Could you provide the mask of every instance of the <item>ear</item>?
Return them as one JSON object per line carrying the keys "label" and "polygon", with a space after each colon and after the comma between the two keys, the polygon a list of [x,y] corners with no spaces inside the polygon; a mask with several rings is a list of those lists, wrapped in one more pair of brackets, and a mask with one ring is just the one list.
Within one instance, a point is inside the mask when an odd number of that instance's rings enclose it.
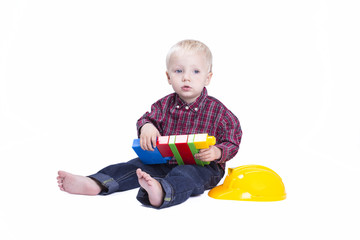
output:
{"label": "ear", "polygon": [[166,71],[166,74],[169,85],[171,85],[171,82],[169,73]]}
{"label": "ear", "polygon": [[208,86],[210,84],[212,76],[213,76],[213,73],[211,72],[209,72],[206,79],[205,84],[205,86]]}

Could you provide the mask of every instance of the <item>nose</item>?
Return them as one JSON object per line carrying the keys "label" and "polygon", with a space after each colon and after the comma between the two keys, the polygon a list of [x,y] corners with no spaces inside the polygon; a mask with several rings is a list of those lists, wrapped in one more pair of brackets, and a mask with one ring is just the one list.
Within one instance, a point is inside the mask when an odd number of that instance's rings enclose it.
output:
{"label": "nose", "polygon": [[186,81],[190,82],[190,77],[188,73],[185,73],[183,77],[183,82],[187,82]]}

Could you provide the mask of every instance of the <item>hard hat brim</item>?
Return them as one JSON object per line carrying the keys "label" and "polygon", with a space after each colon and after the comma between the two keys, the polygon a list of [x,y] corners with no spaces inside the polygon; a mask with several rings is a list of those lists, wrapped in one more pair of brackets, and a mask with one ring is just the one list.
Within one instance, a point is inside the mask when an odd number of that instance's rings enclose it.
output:
{"label": "hard hat brim", "polygon": [[255,196],[247,192],[246,192],[239,190],[234,191],[234,190],[227,188],[222,185],[220,185],[208,191],[208,196],[209,196],[215,199],[223,200],[227,200],[248,201],[280,201],[286,199],[286,192],[282,195],[264,196]]}

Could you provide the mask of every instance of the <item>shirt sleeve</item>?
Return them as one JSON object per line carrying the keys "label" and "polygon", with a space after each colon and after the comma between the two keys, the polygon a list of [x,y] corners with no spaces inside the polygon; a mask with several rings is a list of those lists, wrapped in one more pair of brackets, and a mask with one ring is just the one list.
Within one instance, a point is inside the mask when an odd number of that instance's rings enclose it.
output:
{"label": "shirt sleeve", "polygon": [[214,145],[222,150],[222,155],[221,159],[216,162],[220,163],[224,163],[233,158],[237,154],[241,140],[242,136],[242,131],[239,120],[238,121],[237,117],[230,112],[228,112],[223,118],[219,127],[217,131],[217,143],[218,144]]}
{"label": "shirt sleeve", "polygon": [[147,123],[149,123],[153,124],[159,131],[161,135],[163,132],[161,126],[162,119],[163,117],[161,105],[160,101],[158,101],[151,106],[151,110],[150,112],[146,112],[139,120],[138,118],[137,125],[136,123],[138,136],[139,138],[140,136],[141,127]]}

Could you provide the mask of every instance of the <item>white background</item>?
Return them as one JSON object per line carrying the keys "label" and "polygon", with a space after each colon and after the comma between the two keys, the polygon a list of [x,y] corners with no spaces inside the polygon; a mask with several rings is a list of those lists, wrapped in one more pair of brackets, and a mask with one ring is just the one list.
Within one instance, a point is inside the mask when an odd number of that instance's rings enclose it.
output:
{"label": "white background", "polygon": [[[226,1],[158,1],[9,1],[0,2],[0,129],[1,239],[35,239],[132,239],[143,237],[154,239],[321,239],[328,237],[346,239],[359,239],[360,130],[359,95],[360,38],[359,23],[359,10],[354,1]],[[232,167],[248,164],[260,164],[273,169],[282,177],[288,196],[284,201],[267,203],[213,200],[205,194],[192,198],[181,205],[159,211],[144,207],[135,199],[137,190],[101,197],[74,196],[57,190],[56,176],[59,169],[83,175],[91,174],[110,164],[128,160],[136,156],[130,147],[136,135],[135,121],[150,108],[150,103],[173,91],[166,81],[165,70],[165,57],[169,48],[178,41],[189,38],[201,40],[209,46],[214,56],[214,76],[207,92],[220,100],[239,117],[244,133],[240,152],[227,166]]]}

